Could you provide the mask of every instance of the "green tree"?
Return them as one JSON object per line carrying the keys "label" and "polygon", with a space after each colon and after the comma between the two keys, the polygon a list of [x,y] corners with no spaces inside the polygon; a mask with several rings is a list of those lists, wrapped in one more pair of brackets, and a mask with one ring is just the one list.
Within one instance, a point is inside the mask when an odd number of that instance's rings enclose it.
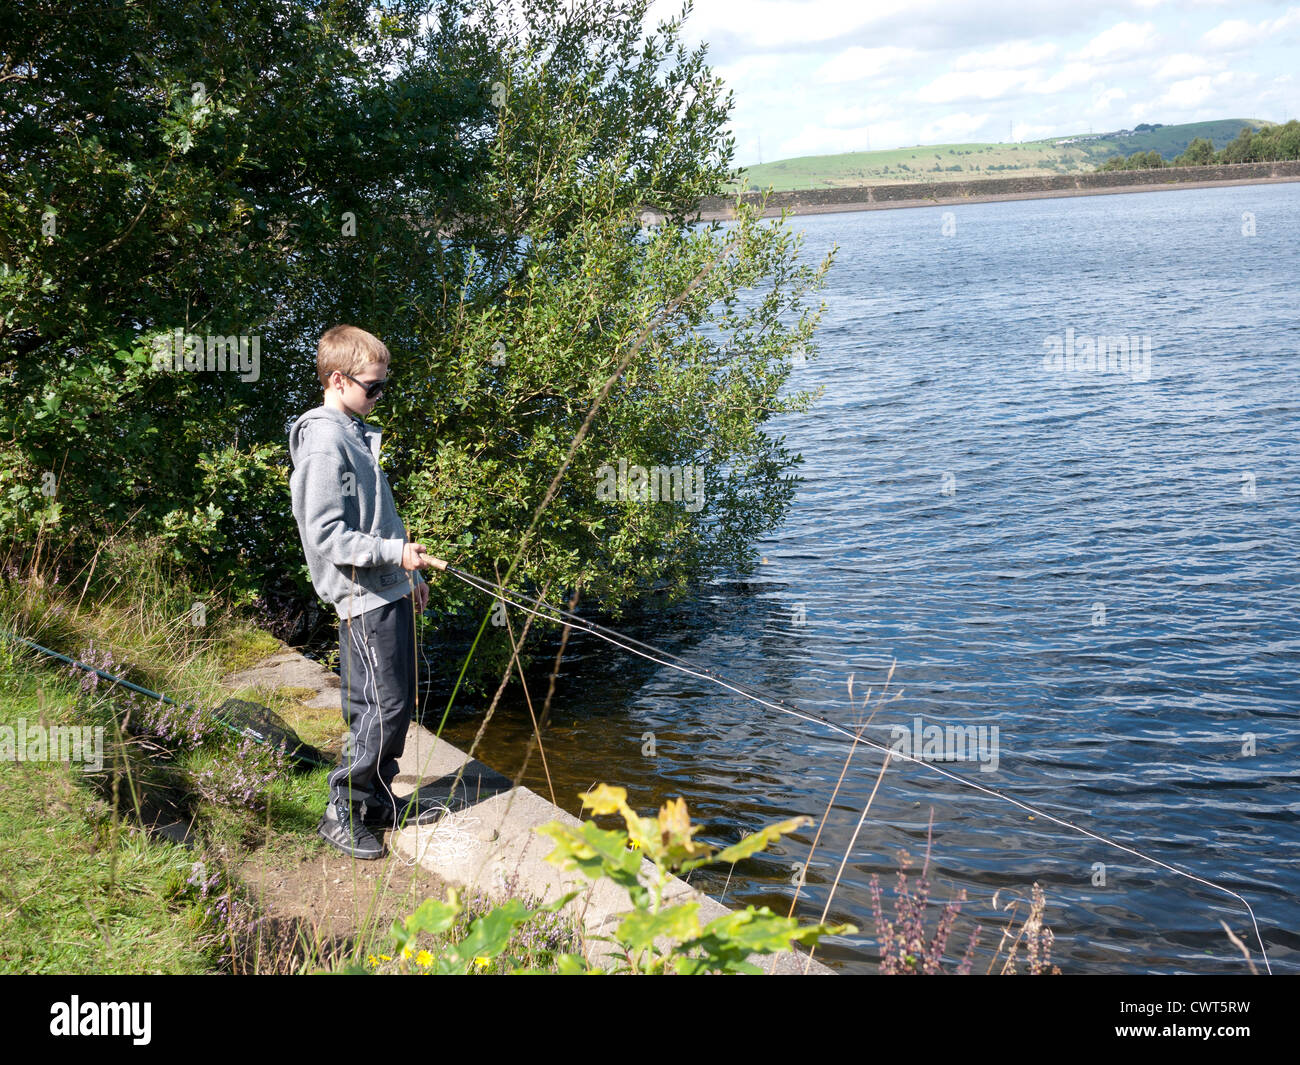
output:
{"label": "green tree", "polygon": [[[364,239],[344,239],[343,211],[369,208],[370,233],[377,213],[409,210],[394,191],[406,180],[451,205],[472,194],[484,147],[457,133],[482,121],[486,109],[471,43],[457,37],[457,63],[386,77],[409,50],[416,12],[406,9],[376,21],[364,0],[287,5],[270,0],[87,3],[20,0],[0,13],[0,501],[0,533],[29,544],[40,519],[72,556],[87,554],[112,529],[164,537],[185,565],[255,588],[291,566],[282,549],[294,541],[283,467],[284,426],[291,409],[310,403],[309,333],[334,314],[340,288],[353,307],[371,285]],[[156,372],[154,339],[174,332],[208,338],[249,337],[244,372]],[[32,487],[53,479],[55,505],[41,508]],[[432,53],[448,42],[435,34],[426,47]]]}
{"label": "green tree", "polygon": [[[653,585],[683,592],[694,577],[753,562],[753,539],[780,521],[792,495],[797,457],[762,429],[770,415],[810,404],[810,394],[785,391],[794,355],[808,354],[819,310],[808,303],[832,260],[804,264],[792,232],[743,209],[734,223],[698,224],[694,204],[722,190],[735,162],[726,126],[732,98],[707,65],[705,50],[683,48],[680,17],[644,33],[647,0],[472,5],[466,0],[388,4],[380,15],[360,0],[116,3],[21,1],[0,16],[0,152],[0,524],[8,538],[29,545],[44,521],[70,553],[86,555],[112,529],[165,537],[182,562],[250,592],[303,575],[286,489],[285,426],[321,398],[314,372],[315,339],[330,325],[351,321],[383,337],[394,354],[393,383],[375,416],[385,427],[386,464],[412,531],[437,553],[485,574],[517,557],[516,583],[585,590],[614,609]],[[260,337],[259,375],[154,369],[154,343],[172,332]],[[702,495],[654,503],[601,494],[619,461],[646,468],[700,471]],[[441,580],[434,605],[454,610],[473,593]],[[53,502],[38,493],[45,471],[58,479]]]}
{"label": "green tree", "polygon": [[1285,124],[1268,126],[1251,133],[1248,128],[1243,128],[1242,133],[1221,154],[1223,161],[1240,162],[1257,162],[1300,159],[1300,122],[1294,119]]}
{"label": "green tree", "polygon": [[1277,149],[1274,158],[1281,160],[1295,160],[1300,159],[1300,121],[1293,119],[1282,126],[1276,127],[1268,131],[1270,136],[1276,139]]}
{"label": "green tree", "polygon": [[[793,492],[794,456],[761,429],[770,414],[807,407],[808,394],[783,395],[793,353],[808,349],[817,314],[806,301],[830,264],[800,265],[797,241],[785,226],[764,224],[749,210],[731,224],[693,225],[698,198],[721,192],[734,168],[732,140],[724,133],[731,97],[708,67],[703,47],[688,53],[680,43],[680,18],[642,38],[646,0],[574,6],[552,0],[526,0],[519,24],[487,22],[502,46],[491,163],[483,179],[491,191],[492,225],[476,246],[472,283],[449,292],[456,314],[438,313],[424,301],[394,322],[404,349],[423,354],[385,422],[402,442],[398,462],[409,487],[409,514],[418,535],[483,573],[518,556],[527,581],[538,586],[582,587],[614,610],[652,585],[683,592],[692,578],[753,561],[753,539],[780,521]],[[621,465],[695,470],[702,479],[702,498],[661,501],[606,497]],[[528,537],[534,514],[602,390],[629,356],[631,360],[605,397],[536,531]]]}
{"label": "green tree", "polygon": [[1224,148],[1219,157],[1219,161],[1223,163],[1239,163],[1257,161],[1256,155],[1258,148],[1254,132],[1250,126],[1243,126],[1237,137]]}
{"label": "green tree", "polygon": [[1212,140],[1197,137],[1189,144],[1183,153],[1174,160],[1173,166],[1193,166],[1210,165],[1215,161],[1215,152]]}

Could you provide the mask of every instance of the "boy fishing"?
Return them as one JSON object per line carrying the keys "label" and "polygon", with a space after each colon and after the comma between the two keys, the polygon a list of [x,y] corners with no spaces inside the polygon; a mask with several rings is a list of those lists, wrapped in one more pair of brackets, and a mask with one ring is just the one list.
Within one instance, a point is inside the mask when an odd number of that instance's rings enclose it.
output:
{"label": "boy fishing", "polygon": [[348,731],[339,765],[329,776],[329,802],[317,831],[337,849],[358,859],[380,859],[385,849],[371,829],[434,820],[443,806],[414,797],[398,804],[391,790],[416,698],[415,615],[426,607],[430,590],[419,572],[435,563],[420,544],[410,543],[379,461],[381,432],[364,421],[384,390],[392,358],[381,340],[357,327],[342,325],[329,329],[318,342],[316,370],[324,392],[323,405],[298,417],[290,428],[292,506],[315,591],[339,613],[341,709]]}

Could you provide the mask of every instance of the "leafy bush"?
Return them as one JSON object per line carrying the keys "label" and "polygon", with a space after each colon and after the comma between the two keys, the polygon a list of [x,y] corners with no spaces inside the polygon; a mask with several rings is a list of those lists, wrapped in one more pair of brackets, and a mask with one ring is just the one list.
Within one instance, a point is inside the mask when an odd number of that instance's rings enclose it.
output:
{"label": "leafy bush", "polygon": [[[692,839],[699,827],[691,824],[685,802],[679,798],[664,804],[656,818],[639,817],[626,803],[626,789],[601,785],[580,797],[595,815],[620,814],[627,829],[602,830],[590,820],[576,830],[555,821],[539,829],[557,842],[548,860],[564,869],[577,869],[591,880],[607,877],[626,889],[634,906],[612,936],[629,972],[698,974],[711,972],[762,973],[747,957],[784,952],[794,943],[813,946],[825,935],[851,934],[857,931],[852,925],[799,925],[797,921],[750,905],[699,925],[697,901],[664,906],[664,892],[674,875],[712,864],[733,864],[765,849],[774,839],[812,822],[801,816],[771,825],[719,851]],[[642,856],[654,867],[643,883]]]}
{"label": "leafy bush", "polygon": [[[664,893],[675,875],[711,864],[731,864],[764,850],[773,840],[810,822],[802,816],[768,826],[719,851],[693,839],[699,827],[692,825],[683,799],[669,801],[655,817],[639,817],[627,806],[625,789],[602,785],[579,797],[595,815],[621,814],[627,828],[607,830],[588,820],[578,830],[554,821],[537,829],[557,843],[547,860],[565,870],[575,869],[593,881],[608,879],[626,890],[633,907],[611,936],[599,938],[613,944],[619,961],[613,971],[640,974],[762,973],[748,957],[785,952],[795,943],[814,946],[822,936],[855,933],[853,925],[799,925],[797,921],[753,906],[731,912],[700,926],[697,900],[665,906]],[[477,962],[485,965],[504,951],[515,930],[540,915],[556,912],[579,893],[574,891],[546,906],[530,909],[514,898],[470,924],[467,936],[438,954],[420,951],[419,934],[441,935],[453,926],[463,907],[458,894],[452,890],[447,901],[428,900],[393,930],[395,948],[405,961],[417,958],[417,970],[447,974],[468,972]],[[552,960],[561,973],[596,972],[580,954],[558,952]],[[644,870],[643,859],[653,868]]]}
{"label": "leafy bush", "polygon": [[[647,0],[524,0],[517,14],[501,0],[396,0],[378,18],[365,0],[246,0],[138,5],[69,0],[0,16],[9,70],[0,141],[0,531],[30,554],[44,531],[76,565],[111,535],[159,538],[200,587],[229,589],[232,601],[308,588],[287,492],[286,426],[322,398],[313,360],[319,334],[341,321],[362,324],[393,350],[393,382],[375,417],[386,431],[385,463],[410,530],[434,552],[482,573],[519,554],[518,580],[535,586],[574,587],[614,608],[657,584],[678,592],[711,569],[754,563],[752,542],[784,516],[798,459],[761,430],[766,418],[812,401],[783,391],[796,348],[807,350],[820,310],[807,303],[831,263],[800,264],[796,236],[747,209],[732,227],[695,225],[694,204],[723,187],[733,167],[729,96],[699,50],[682,48],[680,19],[643,38]],[[597,497],[598,471],[623,461],[644,467],[700,467],[707,487],[699,507]],[[177,340],[242,337],[261,342],[257,373],[161,367],[154,357]],[[608,390],[546,516],[524,534],[605,384]],[[438,581],[431,607],[449,613],[472,601],[462,585]]]}

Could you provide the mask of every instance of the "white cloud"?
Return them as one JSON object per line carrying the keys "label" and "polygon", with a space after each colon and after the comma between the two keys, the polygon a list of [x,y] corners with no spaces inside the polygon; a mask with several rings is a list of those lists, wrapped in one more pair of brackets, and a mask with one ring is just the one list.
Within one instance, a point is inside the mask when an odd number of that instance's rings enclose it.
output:
{"label": "white cloud", "polygon": [[1214,57],[1187,53],[1179,53],[1168,56],[1153,76],[1161,82],[1179,78],[1188,78],[1214,73],[1222,69],[1222,61]]}
{"label": "white cloud", "polygon": [[748,83],[763,84],[778,78],[788,70],[789,56],[768,53],[746,56],[725,65],[714,67],[714,73],[723,78],[728,87],[734,88]]}
{"label": "white cloud", "polygon": [[1286,30],[1300,27],[1300,7],[1291,7],[1281,16],[1262,25],[1268,33],[1280,33]]}
{"label": "white cloud", "polygon": [[799,103],[797,96],[792,100],[789,85],[791,78],[790,57],[776,54],[758,54],[743,57],[727,65],[714,68],[714,73],[721,77],[727,90],[734,91],[737,115],[773,113]]}
{"label": "white cloud", "polygon": [[1120,22],[1094,37],[1078,54],[1079,59],[1106,60],[1116,60],[1126,58],[1147,51],[1156,41],[1155,25],[1150,22],[1140,23]]}
{"label": "white cloud", "polygon": [[840,83],[879,77],[889,72],[897,70],[915,61],[918,54],[914,49],[889,46],[871,48],[853,47],[838,54],[820,66],[815,75],[822,82]]}
{"label": "white cloud", "polygon": [[819,154],[829,154],[865,150],[870,142],[876,145],[901,143],[904,135],[902,123],[887,123],[878,127],[874,125],[851,129],[834,129],[823,126],[806,126],[797,134],[779,143],[772,159],[782,159]]}
{"label": "white cloud", "polygon": [[891,121],[878,124],[873,124],[865,130],[866,141],[876,148],[900,146],[916,140],[914,128],[900,121]]}
{"label": "white cloud", "polygon": [[1259,30],[1246,20],[1234,19],[1224,22],[1203,34],[1202,41],[1211,47],[1228,50],[1235,49],[1254,42],[1257,38]]}
{"label": "white cloud", "polygon": [[822,118],[827,126],[839,128],[854,127],[861,127],[868,123],[877,122],[895,113],[892,107],[882,104],[863,106],[835,107]]}
{"label": "white cloud", "polygon": [[973,70],[1003,68],[1021,68],[1035,65],[1053,57],[1058,51],[1057,45],[1050,43],[1033,44],[1027,41],[1013,41],[1000,44],[987,51],[968,53],[959,57],[949,65],[952,70]]}
{"label": "white cloud", "polygon": [[1183,109],[1193,108],[1205,102],[1213,93],[1212,77],[1203,75],[1195,78],[1174,82],[1156,105]]}
{"label": "white cloud", "polygon": [[922,101],[934,103],[947,103],[965,99],[991,100],[1006,96],[1017,90],[1023,90],[1034,77],[1035,72],[1015,70],[990,70],[973,71],[949,71],[918,90],[917,95]]}
{"label": "white cloud", "polygon": [[1035,80],[1029,87],[1035,92],[1047,94],[1055,93],[1090,83],[1096,78],[1097,69],[1088,63],[1072,62],[1044,80]]}
{"label": "white cloud", "polygon": [[1006,97],[1018,92],[1031,92],[1041,94],[1054,94],[1092,82],[1097,77],[1098,70],[1089,63],[1071,62],[1054,72],[1046,73],[1038,68],[1022,70],[988,69],[969,71],[949,71],[918,90],[917,97],[923,101],[933,103],[949,103],[961,100],[992,100]]}
{"label": "white cloud", "polygon": [[1279,17],[1253,24],[1241,19],[1226,20],[1203,34],[1201,39],[1207,46],[1222,50],[1232,51],[1258,44],[1273,44],[1280,43],[1275,39],[1288,30],[1300,26],[1300,7],[1292,7]]}
{"label": "white cloud", "polygon": [[988,113],[976,115],[961,112],[947,115],[930,123],[920,130],[920,142],[942,143],[963,142],[973,140],[976,134],[989,123],[991,117]]}
{"label": "white cloud", "polygon": [[1178,110],[1191,110],[1222,94],[1235,80],[1254,80],[1248,77],[1242,78],[1230,71],[1226,71],[1215,75],[1205,75],[1174,82],[1160,99],[1150,108],[1154,111],[1163,107]]}
{"label": "white cloud", "polygon": [[1056,134],[1058,130],[1056,126],[1015,123],[1013,129],[1013,138],[1018,142],[1044,140]]}
{"label": "white cloud", "polygon": [[[907,12],[910,0],[875,0],[868,6],[849,0],[819,0],[814,4],[799,0],[697,0],[694,11],[685,26],[693,39],[709,41],[725,35],[735,39],[741,49],[779,49],[792,50],[801,45],[835,41],[886,17]],[[646,24],[652,26],[657,22],[680,14],[681,0],[658,0],[650,6]]]}
{"label": "white cloud", "polygon": [[1127,98],[1127,93],[1122,89],[1116,87],[1102,90],[1095,94],[1091,106],[1086,110],[1089,115],[1100,115],[1112,112],[1114,104]]}

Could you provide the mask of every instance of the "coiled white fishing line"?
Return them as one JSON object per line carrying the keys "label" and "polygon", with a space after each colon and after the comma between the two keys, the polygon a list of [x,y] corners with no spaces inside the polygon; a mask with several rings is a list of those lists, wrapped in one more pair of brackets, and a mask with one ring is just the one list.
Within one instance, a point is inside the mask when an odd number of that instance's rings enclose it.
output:
{"label": "coiled white fishing line", "polygon": [[[454,862],[459,863],[469,860],[481,842],[472,830],[481,823],[479,818],[472,816],[458,822],[447,820],[451,810],[443,818],[431,824],[412,826],[412,830],[417,833],[417,845],[414,863],[421,863],[427,856],[440,865]],[[428,840],[419,841],[419,836],[427,832]]]}

